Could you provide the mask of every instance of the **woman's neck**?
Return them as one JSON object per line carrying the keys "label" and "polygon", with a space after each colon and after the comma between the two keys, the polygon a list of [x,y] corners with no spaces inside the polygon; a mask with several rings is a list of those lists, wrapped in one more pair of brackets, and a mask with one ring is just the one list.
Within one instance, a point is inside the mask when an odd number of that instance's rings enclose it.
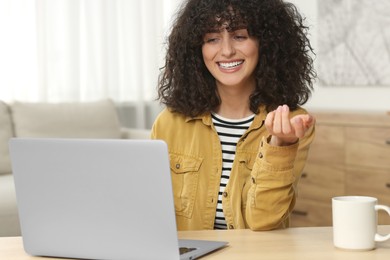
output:
{"label": "woman's neck", "polygon": [[254,113],[250,110],[250,103],[249,98],[252,93],[254,88],[250,87],[242,88],[226,86],[218,86],[218,92],[221,99],[221,103],[219,107],[214,111],[219,115],[226,118],[234,119],[238,119],[248,117]]}
{"label": "woman's neck", "polygon": [[249,108],[246,108],[242,106],[232,107],[234,106],[225,106],[222,104],[216,109],[215,113],[225,118],[234,119],[238,119],[245,118],[253,114],[253,113]]}

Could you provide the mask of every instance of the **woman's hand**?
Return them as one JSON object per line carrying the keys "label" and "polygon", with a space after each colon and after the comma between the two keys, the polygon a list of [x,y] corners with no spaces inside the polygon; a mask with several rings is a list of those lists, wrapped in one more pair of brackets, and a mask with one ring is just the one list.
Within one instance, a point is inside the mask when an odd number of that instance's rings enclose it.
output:
{"label": "woman's hand", "polygon": [[272,136],[270,141],[270,145],[279,146],[285,146],[293,144],[297,142],[300,138],[304,136],[306,132],[311,126],[315,124],[315,118],[309,114],[299,115],[295,116],[290,119],[290,113],[288,105],[284,105],[277,108],[277,109],[269,113],[268,114],[265,121],[265,126],[269,132]]}

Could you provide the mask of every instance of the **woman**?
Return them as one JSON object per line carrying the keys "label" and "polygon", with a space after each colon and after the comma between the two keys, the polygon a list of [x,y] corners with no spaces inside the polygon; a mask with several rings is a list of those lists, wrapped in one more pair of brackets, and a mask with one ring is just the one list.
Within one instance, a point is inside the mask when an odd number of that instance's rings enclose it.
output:
{"label": "woman", "polygon": [[312,81],[315,76],[310,55],[312,51],[301,17],[294,6],[281,0],[188,0],[180,10],[169,37],[165,66],[161,73],[159,83],[159,100],[168,107],[157,117],[152,130],[152,138],[166,140],[169,149],[176,216],[178,230],[249,228],[253,230],[267,230],[287,227],[290,215],[296,200],[298,180],[304,166],[310,144],[314,136],[314,118],[299,106],[308,100],[312,87]]}

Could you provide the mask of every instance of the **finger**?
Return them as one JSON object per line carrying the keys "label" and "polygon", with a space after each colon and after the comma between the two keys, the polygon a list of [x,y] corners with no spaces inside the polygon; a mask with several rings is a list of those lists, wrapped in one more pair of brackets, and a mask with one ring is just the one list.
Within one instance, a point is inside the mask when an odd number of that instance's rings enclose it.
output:
{"label": "finger", "polygon": [[277,134],[278,134],[282,132],[282,106],[280,106],[275,110],[275,114],[273,122],[273,132]]}
{"label": "finger", "polygon": [[304,136],[306,128],[305,128],[303,119],[300,117],[294,117],[292,123],[294,128],[295,134],[296,137],[301,138]]}
{"label": "finger", "polygon": [[268,113],[266,118],[265,121],[265,125],[267,130],[272,134],[273,132],[273,124],[275,115],[275,111],[273,111]]}
{"label": "finger", "polygon": [[304,121],[304,125],[308,128],[309,128],[313,125],[314,125],[316,120],[315,119],[313,116],[308,114],[307,116],[306,114],[306,117]]}
{"label": "finger", "polygon": [[315,124],[315,118],[311,115],[307,114],[305,115],[300,115],[296,116],[301,118],[303,122],[303,126],[307,129],[311,127],[311,126]]}
{"label": "finger", "polygon": [[283,105],[281,113],[281,122],[282,132],[285,134],[291,134],[292,129],[291,128],[291,124],[289,116],[289,107],[287,105]]}

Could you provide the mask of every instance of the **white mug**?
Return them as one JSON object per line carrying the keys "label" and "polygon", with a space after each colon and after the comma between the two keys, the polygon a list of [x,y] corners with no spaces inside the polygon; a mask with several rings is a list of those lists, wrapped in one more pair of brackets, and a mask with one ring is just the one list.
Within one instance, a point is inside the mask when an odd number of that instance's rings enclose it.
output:
{"label": "white mug", "polygon": [[381,242],[390,239],[390,233],[385,236],[377,234],[377,210],[385,210],[390,215],[390,207],[382,205],[377,205],[377,198],[362,196],[341,196],[332,198],[333,235],[334,246],[338,248],[352,250],[370,250],[375,248],[375,242]]}

